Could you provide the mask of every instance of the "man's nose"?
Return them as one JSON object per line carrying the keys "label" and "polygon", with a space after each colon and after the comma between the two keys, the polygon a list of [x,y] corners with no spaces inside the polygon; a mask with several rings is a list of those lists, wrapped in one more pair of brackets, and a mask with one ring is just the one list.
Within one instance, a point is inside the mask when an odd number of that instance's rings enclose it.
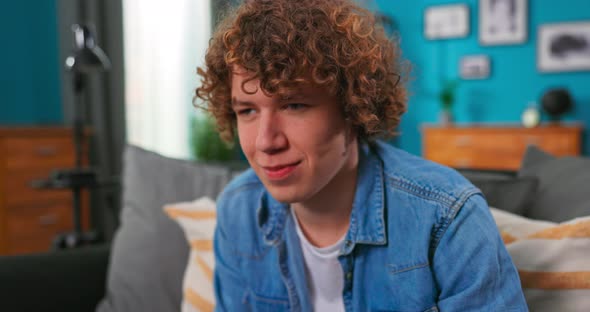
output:
{"label": "man's nose", "polygon": [[287,140],[283,131],[283,125],[281,119],[273,113],[269,112],[260,116],[256,141],[256,146],[257,150],[265,153],[272,154],[279,152],[287,147]]}

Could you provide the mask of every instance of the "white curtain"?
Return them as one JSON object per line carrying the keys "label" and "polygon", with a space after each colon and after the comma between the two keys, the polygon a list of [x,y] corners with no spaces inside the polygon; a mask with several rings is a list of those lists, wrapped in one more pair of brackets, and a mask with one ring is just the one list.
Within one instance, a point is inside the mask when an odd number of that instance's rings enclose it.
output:
{"label": "white curtain", "polygon": [[209,0],[123,0],[123,7],[125,68],[127,131],[128,142],[170,157],[189,158],[189,124],[191,117],[196,113],[191,101],[198,82],[195,69],[204,63],[204,56],[211,33],[211,12]]}

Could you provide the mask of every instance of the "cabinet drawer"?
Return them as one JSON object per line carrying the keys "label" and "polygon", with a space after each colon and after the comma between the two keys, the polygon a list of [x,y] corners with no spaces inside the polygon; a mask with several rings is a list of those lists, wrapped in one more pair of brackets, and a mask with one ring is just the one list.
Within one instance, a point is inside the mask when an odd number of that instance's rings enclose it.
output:
{"label": "cabinet drawer", "polygon": [[10,196],[5,196],[5,204],[9,206],[21,205],[25,203],[54,201],[58,200],[63,202],[71,199],[72,195],[71,191],[68,189],[36,189],[31,186],[32,181],[36,180],[47,179],[49,176],[51,170],[42,168],[37,168],[33,167],[19,170],[7,170],[5,175],[6,179],[1,192]]}
{"label": "cabinet drawer", "polygon": [[528,145],[535,145],[549,153],[556,156],[564,156],[569,155],[571,156],[579,154],[579,142],[576,137],[565,133],[554,133],[556,134],[534,135],[524,135],[520,137],[521,143],[524,147],[525,150]]}
{"label": "cabinet drawer", "polygon": [[74,150],[72,144],[72,139],[64,137],[59,138],[4,138],[2,141],[2,147],[5,164],[6,169],[42,168],[55,167],[72,167],[75,163],[75,159]]}
{"label": "cabinet drawer", "polygon": [[580,135],[582,128],[578,126],[565,127],[561,126],[549,125],[531,129],[519,127],[500,127],[484,126],[462,127],[423,127],[423,149],[425,158],[453,167],[465,167],[477,169],[494,169],[515,170],[519,168],[528,145],[534,145],[555,156],[580,155]]}
{"label": "cabinet drawer", "polygon": [[494,133],[482,132],[480,133],[473,133],[469,134],[465,133],[449,133],[441,139],[439,139],[440,144],[445,146],[446,148],[458,151],[464,150],[473,151],[477,153],[494,152],[499,152],[505,154],[510,154],[521,150],[521,144],[517,136],[507,133]]}
{"label": "cabinet drawer", "polygon": [[15,207],[7,209],[6,220],[6,236],[7,250],[9,254],[13,254],[44,251],[48,250],[51,246],[51,242],[57,234],[69,231],[73,228],[72,215],[72,209],[69,203],[59,202],[49,202],[25,206]]}
{"label": "cabinet drawer", "polygon": [[427,158],[433,161],[450,166],[455,167],[468,167],[473,164],[474,154],[472,150],[468,149],[459,150],[450,148],[449,146],[444,148],[437,149]]}

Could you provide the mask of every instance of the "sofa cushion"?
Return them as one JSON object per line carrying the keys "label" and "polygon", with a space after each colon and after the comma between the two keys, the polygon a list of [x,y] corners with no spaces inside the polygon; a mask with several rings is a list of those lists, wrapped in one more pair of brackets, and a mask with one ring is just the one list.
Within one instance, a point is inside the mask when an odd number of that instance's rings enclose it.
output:
{"label": "sofa cushion", "polygon": [[519,274],[528,306],[531,311],[587,311],[590,306],[590,263],[587,258],[590,253],[590,216],[572,219],[562,223],[558,223],[529,219],[497,209],[491,207],[491,211],[508,251],[512,258]]}
{"label": "sofa cushion", "polygon": [[187,263],[183,281],[183,293],[182,312],[203,311],[213,311],[215,303],[213,284],[213,271],[214,265],[213,242],[216,220],[216,206],[214,201],[208,197],[202,197],[194,201],[190,202],[173,203],[165,206],[164,209],[168,216],[177,222],[184,231],[186,239],[191,248],[190,255]]}
{"label": "sofa cushion", "polygon": [[557,158],[546,153],[534,146],[530,146],[526,152],[520,169],[518,173],[518,177],[535,177],[539,179],[539,184],[536,196],[525,212],[525,216],[535,219],[560,222],[574,218],[590,215],[590,159],[582,157],[563,157]]}
{"label": "sofa cushion", "polygon": [[189,253],[189,247],[178,224],[166,216],[162,209],[164,204],[173,202],[186,201],[203,196],[215,198],[229,180],[232,174],[226,167],[209,165],[167,158],[134,146],[127,146],[124,153],[123,190],[123,208],[121,212],[121,224],[115,235],[111,253],[106,295],[97,308],[97,312],[122,311],[180,311],[182,296],[182,280]]}
{"label": "sofa cushion", "polygon": [[497,172],[492,172],[468,170],[460,170],[459,172],[467,178],[472,183],[481,190],[489,205],[507,211],[517,214],[523,215],[527,207],[534,198],[538,184],[538,179],[535,177],[516,177],[512,174]]}
{"label": "sofa cushion", "polygon": [[15,311],[51,311],[70,312],[93,311],[98,303],[104,296],[110,245],[106,244],[100,244],[47,252],[5,256],[0,256],[0,311],[6,312]]}

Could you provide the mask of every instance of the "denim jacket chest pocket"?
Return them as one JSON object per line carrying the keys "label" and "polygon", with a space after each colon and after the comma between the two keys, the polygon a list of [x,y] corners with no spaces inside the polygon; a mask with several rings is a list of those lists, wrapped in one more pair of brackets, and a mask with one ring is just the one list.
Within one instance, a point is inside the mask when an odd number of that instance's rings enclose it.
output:
{"label": "denim jacket chest pocket", "polygon": [[260,248],[243,248],[235,253],[235,255],[243,265],[242,272],[244,275],[246,288],[243,291],[243,303],[247,311],[289,311],[289,304],[288,293],[285,287],[279,271],[279,266],[269,266],[268,263],[278,263],[276,252],[271,246],[256,246]]}
{"label": "denim jacket chest pocket", "polygon": [[249,311],[258,312],[273,312],[288,311],[290,310],[288,298],[281,298],[271,297],[255,293],[253,290],[247,290],[245,295],[244,302],[249,309]]}
{"label": "denim jacket chest pocket", "polygon": [[382,274],[380,278],[371,277],[373,290],[367,293],[371,311],[413,312],[425,312],[438,311],[436,304],[436,289],[434,289],[434,278],[428,261],[422,261],[418,260],[400,264],[389,263],[385,265],[386,274]]}

